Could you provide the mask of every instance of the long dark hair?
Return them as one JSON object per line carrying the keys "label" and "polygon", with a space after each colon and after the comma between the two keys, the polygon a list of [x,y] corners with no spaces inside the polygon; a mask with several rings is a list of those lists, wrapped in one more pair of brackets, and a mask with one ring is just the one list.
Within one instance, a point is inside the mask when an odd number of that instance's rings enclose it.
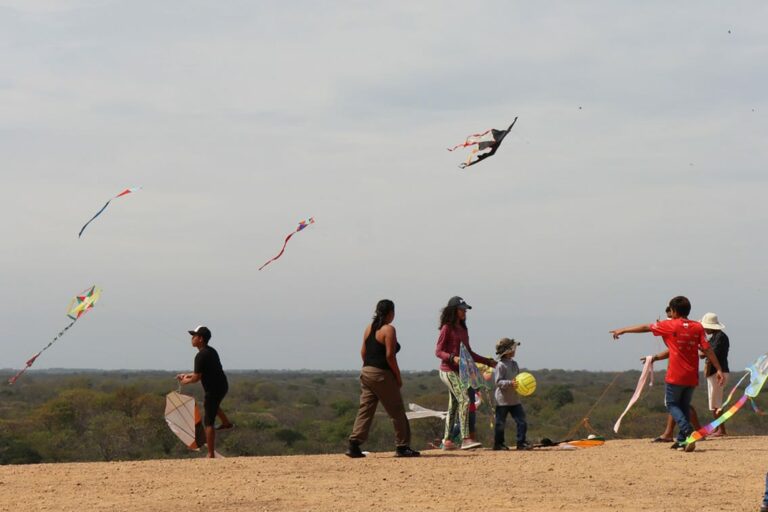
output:
{"label": "long dark hair", "polygon": [[394,311],[394,305],[393,301],[387,299],[383,299],[378,302],[376,306],[375,313],[373,317],[371,332],[375,332],[383,326],[386,319],[389,314]]}
{"label": "long dark hair", "polygon": [[465,329],[467,329],[466,320],[458,320],[458,306],[447,306],[441,311],[440,324],[439,331],[446,324],[452,327],[458,324]]}

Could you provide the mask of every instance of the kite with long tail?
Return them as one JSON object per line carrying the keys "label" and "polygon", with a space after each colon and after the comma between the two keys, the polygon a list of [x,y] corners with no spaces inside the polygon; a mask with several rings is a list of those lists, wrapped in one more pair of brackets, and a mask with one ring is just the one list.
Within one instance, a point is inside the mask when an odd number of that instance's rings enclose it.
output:
{"label": "kite with long tail", "polygon": [[98,300],[102,291],[94,286],[93,286],[74,297],[68,306],[67,315],[72,321],[65,327],[44,347],[27,361],[24,368],[22,369],[8,380],[9,384],[14,384],[28,368],[32,366],[36,360],[43,352],[49,348],[73,326],[79,318],[92,308]]}
{"label": "kite with long tail", "polygon": [[124,190],[106,202],[102,208],[82,227],[77,237],[80,238],[85,230],[89,224],[101,214],[108,206],[112,200],[116,199],[131,193],[138,191],[142,187],[136,187],[130,188]]}
{"label": "kite with long tail", "polygon": [[[464,142],[448,149],[448,151],[453,151],[460,148],[476,146],[470,153],[465,162],[462,163],[458,166],[463,169],[469,166],[476,164],[485,159],[495,154],[506,135],[511,131],[517,120],[516,116],[510,126],[505,130],[490,129],[483,132],[470,135],[466,138]],[[481,154],[478,154],[486,150],[491,150]],[[479,156],[473,160],[474,155]]]}
{"label": "kite with long tail", "polygon": [[724,408],[730,401],[741,383],[749,376],[750,381],[746,388],[741,398],[732,406],[711,423],[692,433],[685,441],[686,445],[697,441],[713,433],[717,427],[726,422],[737,413],[749,399],[752,404],[753,408],[756,412],[760,412],[756,405],[754,404],[754,400],[760,392],[768,378],[768,354],[763,354],[752,365],[745,369],[746,373],[732,389],[722,407]]}
{"label": "kite with long tail", "polygon": [[315,222],[314,218],[311,217],[306,220],[302,220],[295,231],[291,233],[285,238],[284,243],[279,253],[274,257],[269,260],[261,266],[258,270],[261,271],[265,267],[282,256],[286,248],[288,241],[296,234]]}

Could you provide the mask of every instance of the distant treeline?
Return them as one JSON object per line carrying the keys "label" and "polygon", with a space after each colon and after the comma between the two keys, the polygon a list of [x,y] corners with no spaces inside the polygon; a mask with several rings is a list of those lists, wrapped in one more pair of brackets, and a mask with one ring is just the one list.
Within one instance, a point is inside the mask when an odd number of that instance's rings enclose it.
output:
{"label": "distant treeline", "polygon": [[[0,464],[155,459],[201,456],[186,449],[167,427],[164,420],[165,394],[177,388],[173,372],[76,372],[30,371],[13,386],[0,386]],[[296,372],[254,371],[250,372],[228,372],[231,388],[222,406],[237,428],[219,434],[216,445],[224,455],[265,455],[342,453],[355,416],[359,397],[359,383],[356,372]],[[533,371],[539,383],[535,395],[524,399],[529,425],[529,440],[536,441],[543,437],[559,440],[576,427],[579,437],[591,432],[579,423],[590,410],[588,421],[592,429],[607,438],[655,437],[663,431],[666,414],[663,402],[663,371],[655,374],[657,385],[647,391],[623,421],[620,437],[613,434],[612,427],[633,392],[640,372],[608,373],[554,370]],[[448,394],[436,371],[404,373],[403,397],[406,403],[412,402],[432,409],[445,410]],[[381,409],[364,449],[376,451],[394,450],[393,429],[387,416]],[[443,423],[436,418],[412,420],[413,446],[419,450],[442,437]],[[764,434],[768,420],[745,407],[729,424],[730,434]],[[486,445],[492,444],[491,413],[486,403],[478,410],[478,439]],[[706,406],[706,387],[699,387],[693,401],[703,423],[712,420]],[[185,387],[183,392],[202,398],[202,389],[199,384]],[[507,424],[513,437],[514,421]]]}

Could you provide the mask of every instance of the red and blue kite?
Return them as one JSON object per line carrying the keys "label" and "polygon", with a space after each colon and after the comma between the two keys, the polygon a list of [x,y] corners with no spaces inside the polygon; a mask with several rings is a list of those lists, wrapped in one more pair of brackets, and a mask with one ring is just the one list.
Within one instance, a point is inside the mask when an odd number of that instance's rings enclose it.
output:
{"label": "red and blue kite", "polygon": [[306,220],[301,220],[296,230],[288,235],[285,239],[284,243],[281,250],[276,256],[269,260],[259,268],[259,272],[261,270],[272,262],[278,259],[282,256],[284,252],[288,242],[294,234],[296,234],[315,222],[314,218],[312,216]]}
{"label": "red and blue kite", "polygon": [[107,207],[113,199],[116,199],[131,193],[138,191],[142,187],[136,187],[130,188],[124,190],[109,200],[81,229],[77,237],[80,238],[87,226],[103,212]]}

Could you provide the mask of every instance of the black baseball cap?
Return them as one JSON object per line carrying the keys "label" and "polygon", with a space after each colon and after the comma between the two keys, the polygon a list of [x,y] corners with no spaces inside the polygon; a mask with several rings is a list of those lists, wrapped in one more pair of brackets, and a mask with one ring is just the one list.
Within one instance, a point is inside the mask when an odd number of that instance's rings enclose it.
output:
{"label": "black baseball cap", "polygon": [[211,339],[212,335],[210,329],[205,326],[198,326],[194,330],[190,330],[187,332],[191,335],[198,335],[202,336],[206,343]]}
{"label": "black baseball cap", "polygon": [[466,310],[471,309],[473,308],[465,302],[464,299],[458,296],[453,296],[448,302],[447,307],[455,307]]}

